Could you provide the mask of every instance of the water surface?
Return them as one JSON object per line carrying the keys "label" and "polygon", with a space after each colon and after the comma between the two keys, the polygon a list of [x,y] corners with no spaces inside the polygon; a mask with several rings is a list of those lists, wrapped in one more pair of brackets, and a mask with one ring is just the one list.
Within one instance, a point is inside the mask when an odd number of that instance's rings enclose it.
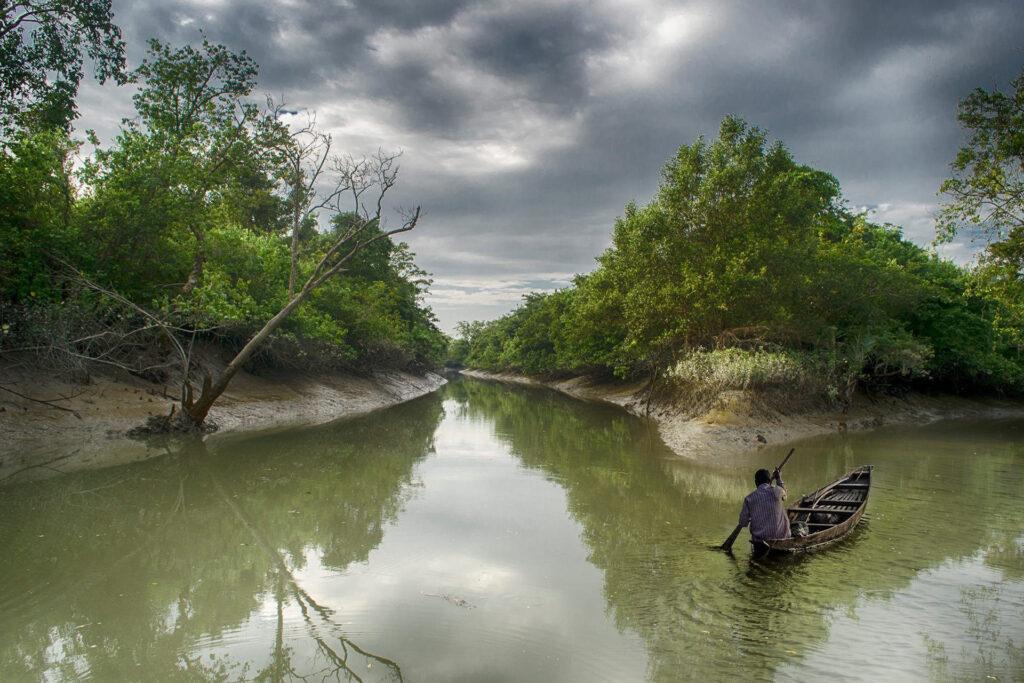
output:
{"label": "water surface", "polygon": [[793,562],[752,563],[742,540],[735,558],[707,549],[730,533],[753,470],[779,461],[786,449],[770,447],[737,462],[702,464],[672,459],[650,424],[612,407],[578,401],[547,391],[460,379],[436,394],[368,416],[318,427],[228,438],[176,450],[156,460],[0,489],[0,680],[288,680],[672,680],[713,677],[790,680],[908,678],[1013,680],[1024,676],[1024,421],[954,422],[808,440],[785,468],[793,493],[811,490],[860,463],[876,465],[868,514],[854,537],[830,550]]}

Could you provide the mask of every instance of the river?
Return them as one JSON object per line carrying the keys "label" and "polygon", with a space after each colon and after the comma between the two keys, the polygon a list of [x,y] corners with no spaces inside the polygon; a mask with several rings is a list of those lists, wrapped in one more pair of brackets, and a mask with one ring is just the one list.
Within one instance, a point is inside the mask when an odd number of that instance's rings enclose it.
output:
{"label": "river", "polygon": [[323,426],[219,438],[140,463],[61,476],[0,489],[0,680],[331,680],[480,681],[932,679],[1021,680],[1024,663],[1024,421],[962,421],[819,438],[801,442],[784,475],[792,493],[810,491],[860,463],[876,466],[866,518],[852,537],[831,549],[795,561],[751,562],[743,534],[734,557],[708,549],[730,533],[755,468],[779,462],[788,448],[770,445],[742,460],[693,462],[672,458],[651,424],[611,406],[579,401],[550,391],[464,379],[404,405]]}

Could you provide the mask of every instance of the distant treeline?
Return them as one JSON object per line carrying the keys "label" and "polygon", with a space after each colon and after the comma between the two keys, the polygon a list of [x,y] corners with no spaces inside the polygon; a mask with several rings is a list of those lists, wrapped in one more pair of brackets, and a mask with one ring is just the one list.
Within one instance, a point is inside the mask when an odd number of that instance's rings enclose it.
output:
{"label": "distant treeline", "polygon": [[859,384],[924,384],[958,391],[1019,392],[1024,385],[1019,273],[990,252],[975,268],[962,268],[904,239],[896,226],[872,224],[865,215],[846,209],[835,177],[796,162],[781,142],[769,144],[764,132],[730,116],[723,121],[717,140],[683,145],[665,167],[658,195],[645,207],[630,203],[614,226],[612,246],[600,256],[595,271],[576,277],[571,287],[548,294],[530,294],[514,312],[491,322],[463,323],[450,351],[451,362],[481,369],[543,375],[590,373],[630,378],[671,378],[721,389],[776,385],[844,402]]}
{"label": "distant treeline", "polygon": [[[406,246],[388,238],[372,241],[384,228],[368,205],[396,181],[395,156],[382,154],[362,160],[330,155],[330,139],[309,119],[303,132],[281,122],[306,116],[252,99],[258,69],[250,58],[213,44],[175,49],[152,40],[146,60],[135,71],[123,72],[123,48],[116,27],[106,24],[107,37],[92,47],[109,53],[110,72],[135,85],[134,110],[113,141],[102,142],[90,133],[91,153],[81,156],[83,142],[72,138],[76,81],[48,82],[43,72],[0,106],[0,350],[29,349],[51,358],[124,361],[133,344],[161,339],[133,305],[152,312],[180,333],[237,347],[280,311],[322,262],[334,263],[345,235],[371,243],[347,262],[341,276],[326,280],[287,318],[260,350],[256,360],[300,367],[435,367],[443,361],[448,343],[423,299],[429,281]],[[81,56],[70,50],[65,70],[81,77]],[[74,26],[77,15],[67,12],[46,20]],[[32,57],[13,53],[4,58],[21,59],[24,72],[31,73]],[[90,0],[96,11],[109,13],[109,2]],[[132,325],[116,322],[125,316],[137,318]]]}

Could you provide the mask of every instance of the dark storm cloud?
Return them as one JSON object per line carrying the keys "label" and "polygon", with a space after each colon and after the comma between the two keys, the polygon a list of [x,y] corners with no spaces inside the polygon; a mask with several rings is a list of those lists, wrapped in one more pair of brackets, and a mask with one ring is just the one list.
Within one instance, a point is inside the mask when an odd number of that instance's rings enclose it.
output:
{"label": "dark storm cloud", "polygon": [[[919,243],[931,240],[937,189],[962,137],[955,120],[955,104],[974,87],[1004,87],[1024,66],[1024,11],[1017,1],[943,2],[671,2],[662,0],[573,2],[417,0],[276,3],[233,0],[158,0],[118,3],[114,5],[137,62],[150,35],[175,43],[198,41],[201,27],[210,39],[247,51],[261,64],[261,87],[298,105],[319,110],[341,144],[356,151],[382,146],[406,149],[398,204],[424,203],[430,215],[410,241],[437,282],[435,303],[443,322],[498,314],[530,287],[563,286],[572,272],[587,270],[607,243],[612,222],[629,199],[647,201],[657,188],[660,168],[677,147],[701,134],[712,138],[724,114],[738,114],[786,143],[798,160],[835,173],[852,205],[875,208],[878,219],[900,223]],[[83,126],[108,125],[117,101],[123,109],[128,96],[100,97],[92,86],[83,91]],[[964,258],[970,250],[961,245],[952,252]]]}
{"label": "dark storm cloud", "polygon": [[[472,4],[469,0],[362,0],[351,4],[355,13],[365,17],[368,26],[384,25],[405,30],[414,30],[421,27],[448,23],[463,9]],[[330,5],[339,3],[326,3]]]}
{"label": "dark storm cloud", "polygon": [[532,97],[538,101],[557,104],[567,109],[575,109],[586,96],[588,83],[585,61],[588,55],[606,48],[611,41],[612,27],[589,18],[586,14],[571,6],[549,7],[532,7],[526,5],[510,11],[486,15],[474,24],[465,44],[465,54],[486,70],[499,76],[525,83]]}
{"label": "dark storm cloud", "polygon": [[441,135],[457,135],[473,113],[474,103],[469,93],[448,86],[441,75],[433,72],[430,65],[418,60],[410,60],[379,70],[382,77],[374,79],[367,89],[367,95],[386,101],[394,107],[402,125],[420,131]]}

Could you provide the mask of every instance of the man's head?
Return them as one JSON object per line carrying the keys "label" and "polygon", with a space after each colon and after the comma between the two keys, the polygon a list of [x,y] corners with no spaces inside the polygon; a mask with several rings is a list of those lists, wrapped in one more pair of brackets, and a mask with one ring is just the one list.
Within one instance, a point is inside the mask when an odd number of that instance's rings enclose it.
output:
{"label": "man's head", "polygon": [[755,485],[759,486],[762,484],[766,484],[770,483],[771,477],[770,472],[766,469],[760,469],[755,472],[754,478]]}

